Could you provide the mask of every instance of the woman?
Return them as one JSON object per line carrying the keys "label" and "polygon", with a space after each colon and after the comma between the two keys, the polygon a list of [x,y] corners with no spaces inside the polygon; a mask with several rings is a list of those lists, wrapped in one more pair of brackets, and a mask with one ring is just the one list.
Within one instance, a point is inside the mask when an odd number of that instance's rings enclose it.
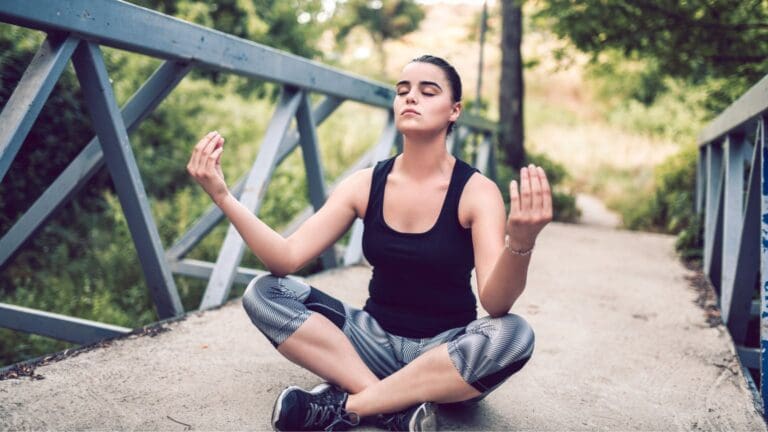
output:
{"label": "woman", "polygon": [[[251,320],[284,357],[329,381],[309,391],[291,385],[278,396],[273,413],[273,426],[278,430],[348,429],[359,424],[361,418],[376,415],[380,425],[398,430],[424,430],[436,427],[433,403],[449,403],[482,398],[525,364],[533,352],[534,336],[528,323],[508,311],[524,289],[531,252],[539,232],[552,218],[551,190],[543,169],[532,165],[521,169],[519,189],[516,181],[510,183],[510,212],[507,218],[502,197],[495,183],[446,151],[445,139],[461,113],[461,80],[453,67],[438,57],[422,56],[405,65],[397,85],[393,107],[397,128],[404,136],[403,153],[345,178],[316,213],[286,240],[239,204],[227,188],[220,167],[224,138],[212,131],[196,145],[187,169],[229,218],[253,252],[272,273],[253,280],[243,295],[243,304]],[[289,275],[301,268],[340,238],[358,216],[365,221],[363,251],[373,267],[369,298],[363,310],[347,305]],[[470,271],[475,266],[479,299],[489,316],[476,320],[476,302],[470,286]]]}

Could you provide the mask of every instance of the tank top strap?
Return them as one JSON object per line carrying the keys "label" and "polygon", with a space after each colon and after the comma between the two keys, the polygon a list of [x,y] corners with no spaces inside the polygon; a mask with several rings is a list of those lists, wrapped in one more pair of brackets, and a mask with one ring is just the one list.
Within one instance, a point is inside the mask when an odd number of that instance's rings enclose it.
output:
{"label": "tank top strap", "polygon": [[387,176],[391,170],[396,156],[377,162],[372,173],[371,185],[366,213],[364,221],[367,221],[375,215],[380,214],[380,208],[383,204],[383,196],[387,178]]}
{"label": "tank top strap", "polygon": [[448,191],[446,197],[445,209],[456,218],[458,218],[458,206],[461,195],[466,184],[472,174],[480,171],[458,158],[456,160],[456,166],[453,172],[453,177]]}

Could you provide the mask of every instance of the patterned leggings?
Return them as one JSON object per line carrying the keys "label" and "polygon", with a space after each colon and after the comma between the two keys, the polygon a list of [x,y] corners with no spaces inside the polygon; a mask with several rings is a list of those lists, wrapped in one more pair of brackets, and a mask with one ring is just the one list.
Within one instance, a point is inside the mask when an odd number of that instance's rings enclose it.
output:
{"label": "patterned leggings", "polygon": [[365,311],[350,306],[328,295],[293,276],[282,277],[266,274],[253,279],[243,295],[243,305],[252,322],[276,347],[297,330],[312,313],[320,313],[336,325],[349,339],[364,362],[378,378],[383,378],[397,371],[431,348],[447,342],[448,352],[453,364],[465,381],[482,393],[481,398],[523,367],[530,358],[534,347],[534,334],[529,324],[521,316],[510,314],[497,318],[484,317],[471,322],[465,327],[450,329],[430,338],[417,339],[403,337],[391,334],[382,329],[374,318]]}

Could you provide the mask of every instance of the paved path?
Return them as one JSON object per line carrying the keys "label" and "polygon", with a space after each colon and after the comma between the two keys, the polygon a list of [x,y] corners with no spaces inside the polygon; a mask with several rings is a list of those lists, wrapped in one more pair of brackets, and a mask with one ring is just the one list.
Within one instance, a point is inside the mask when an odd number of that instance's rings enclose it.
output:
{"label": "paved path", "polygon": [[[544,230],[535,252],[527,290],[513,309],[531,322],[538,338],[534,357],[523,370],[476,407],[461,412],[440,411],[441,430],[767,430],[761,416],[756,412],[725,328],[709,326],[704,313],[694,302],[697,296],[686,278],[692,274],[681,265],[673,253],[673,237],[575,225],[553,224]],[[131,337],[36,370],[45,380],[0,380],[0,430],[16,429],[53,430],[268,430],[269,414],[276,394],[289,383],[309,387],[319,380],[281,358],[247,319],[238,300],[216,310],[192,314],[187,319],[168,325],[169,330],[154,337]],[[310,279],[316,286],[355,304],[362,304],[370,269],[360,266],[323,273]]]}
{"label": "paved path", "polygon": [[607,208],[603,202],[595,196],[587,194],[580,193],[576,195],[576,207],[580,210],[581,214],[578,221],[580,224],[605,227],[610,228],[618,228],[621,224],[621,216],[617,213]]}

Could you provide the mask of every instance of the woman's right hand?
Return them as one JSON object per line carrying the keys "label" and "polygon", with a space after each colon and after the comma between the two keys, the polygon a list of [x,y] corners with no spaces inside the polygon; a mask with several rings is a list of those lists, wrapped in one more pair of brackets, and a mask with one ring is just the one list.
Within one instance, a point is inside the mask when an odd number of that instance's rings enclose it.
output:
{"label": "woman's right hand", "polygon": [[217,204],[229,195],[229,191],[226,184],[221,167],[221,158],[223,151],[224,139],[217,131],[213,131],[204,136],[195,146],[187,166],[187,171],[193,178],[209,195],[213,200]]}

